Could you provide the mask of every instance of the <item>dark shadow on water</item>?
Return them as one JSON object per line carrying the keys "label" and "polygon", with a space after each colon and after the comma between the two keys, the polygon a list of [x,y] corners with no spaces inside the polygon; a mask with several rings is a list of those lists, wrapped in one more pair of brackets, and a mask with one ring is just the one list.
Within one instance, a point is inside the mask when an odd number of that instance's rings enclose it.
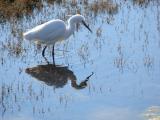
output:
{"label": "dark shadow on water", "polygon": [[71,80],[71,86],[75,88],[76,89],[82,89],[86,87],[87,87],[87,82],[89,79],[93,74],[93,71],[92,74],[88,76],[79,84],[77,84],[77,79],[73,71],[69,70],[68,67],[64,66],[60,66],[58,65],[54,66],[53,64],[47,64],[45,65],[37,65],[36,67],[26,68],[26,73],[27,73],[33,77],[40,81],[42,81],[46,84],[50,86],[54,86],[56,88],[60,88],[64,87],[65,84],[66,86],[67,81],[70,80]]}

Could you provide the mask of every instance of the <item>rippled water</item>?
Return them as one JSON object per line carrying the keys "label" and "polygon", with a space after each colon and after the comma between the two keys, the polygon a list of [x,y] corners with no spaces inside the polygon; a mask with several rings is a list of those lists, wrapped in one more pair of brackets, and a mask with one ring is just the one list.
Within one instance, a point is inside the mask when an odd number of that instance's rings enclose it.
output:
{"label": "rippled water", "polygon": [[[160,80],[160,4],[158,0],[141,4],[131,1],[113,1],[110,5],[98,2],[84,0],[83,2],[69,1],[63,1],[55,4],[51,3],[43,2],[43,7],[40,9],[35,9],[32,14],[28,16],[24,16],[20,19],[11,19],[0,24],[0,99],[0,111],[2,120],[50,120],[54,119],[63,120],[81,119],[88,120],[159,120],[160,118]],[[69,15],[79,13],[85,16],[93,32],[92,34],[82,26],[78,26],[77,32],[65,42],[56,44],[55,53],[55,61],[58,67],[55,68],[47,64],[40,54],[44,45],[38,45],[22,39],[22,33],[35,26],[54,18],[59,18],[67,21]],[[47,61],[52,61],[51,54],[51,46],[46,52]]]}

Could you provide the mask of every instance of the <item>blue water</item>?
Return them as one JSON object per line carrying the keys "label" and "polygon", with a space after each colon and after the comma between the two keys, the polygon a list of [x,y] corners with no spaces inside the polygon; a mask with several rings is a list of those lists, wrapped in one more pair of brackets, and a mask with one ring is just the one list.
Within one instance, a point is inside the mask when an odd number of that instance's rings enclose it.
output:
{"label": "blue water", "polygon": [[[63,120],[81,119],[88,120],[149,120],[149,118],[145,116],[146,111],[153,106],[160,106],[160,54],[160,13],[159,15],[160,6],[152,1],[148,4],[141,6],[130,1],[126,2],[122,0],[117,2],[118,6],[118,10],[114,14],[110,14],[106,11],[100,11],[95,14],[95,12],[86,8],[85,4],[77,3],[77,7],[73,7],[69,3],[55,4],[55,5],[44,3],[44,7],[40,10],[34,10],[33,14],[27,17],[25,16],[21,19],[17,21],[9,21],[0,25],[0,93],[0,111],[2,120],[50,120],[54,119]],[[69,40],[56,44],[55,52],[56,51],[55,61],[57,65],[68,66],[68,68],[58,77],[64,77],[67,72],[72,72],[71,76],[67,74],[66,82],[60,87],[56,87],[56,85],[50,86],[25,72],[27,68],[32,68],[37,66],[46,64],[45,60],[41,57],[41,52],[43,45],[39,47],[33,43],[28,42],[22,38],[22,33],[27,30],[37,25],[54,18],[60,18],[64,20],[68,19],[68,14],[75,14],[79,8],[93,31],[92,35],[82,24],[79,29]],[[70,77],[76,76],[76,80],[77,84],[81,83],[88,76],[93,72],[94,73],[89,79],[87,86],[83,89],[76,89],[72,87]],[[52,61],[51,54],[51,46],[46,52],[46,56],[50,62]],[[61,84],[57,76],[57,84]],[[89,4],[95,3],[92,0]],[[16,52],[18,48],[21,52]],[[156,115],[157,120],[160,115]]]}

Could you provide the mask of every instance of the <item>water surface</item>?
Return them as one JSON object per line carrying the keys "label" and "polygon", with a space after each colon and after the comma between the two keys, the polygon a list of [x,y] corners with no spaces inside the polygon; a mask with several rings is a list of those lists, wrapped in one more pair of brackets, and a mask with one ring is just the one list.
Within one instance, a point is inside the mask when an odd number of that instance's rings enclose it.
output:
{"label": "water surface", "polygon": [[[158,1],[153,1],[141,3],[130,1],[120,0],[104,3],[85,0],[81,2],[71,1],[51,2],[42,1],[43,7],[33,10],[31,14],[22,16],[19,18],[5,19],[5,21],[0,23],[0,97],[0,111],[2,120],[50,120],[54,119],[63,120],[81,119],[88,120],[147,120],[160,119],[160,72],[160,3]],[[55,61],[58,67],[53,68],[47,64],[40,54],[44,45],[37,45],[23,39],[22,33],[30,28],[54,18],[59,18],[67,21],[69,15],[79,13],[84,15],[91,28],[93,33],[88,32],[83,25],[79,26],[75,34],[66,41],[56,44],[55,51]],[[46,50],[47,61],[52,61],[51,52],[52,47]]]}

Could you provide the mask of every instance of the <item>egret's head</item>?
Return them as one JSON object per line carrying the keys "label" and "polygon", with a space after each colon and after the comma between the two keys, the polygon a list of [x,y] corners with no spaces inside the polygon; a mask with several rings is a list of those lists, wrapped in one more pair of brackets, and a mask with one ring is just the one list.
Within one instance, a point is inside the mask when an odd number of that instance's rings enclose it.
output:
{"label": "egret's head", "polygon": [[92,31],[89,27],[85,22],[85,20],[84,16],[83,16],[79,14],[75,14],[77,15],[73,15],[69,20],[70,22],[74,24],[78,23],[82,23],[91,33]]}

